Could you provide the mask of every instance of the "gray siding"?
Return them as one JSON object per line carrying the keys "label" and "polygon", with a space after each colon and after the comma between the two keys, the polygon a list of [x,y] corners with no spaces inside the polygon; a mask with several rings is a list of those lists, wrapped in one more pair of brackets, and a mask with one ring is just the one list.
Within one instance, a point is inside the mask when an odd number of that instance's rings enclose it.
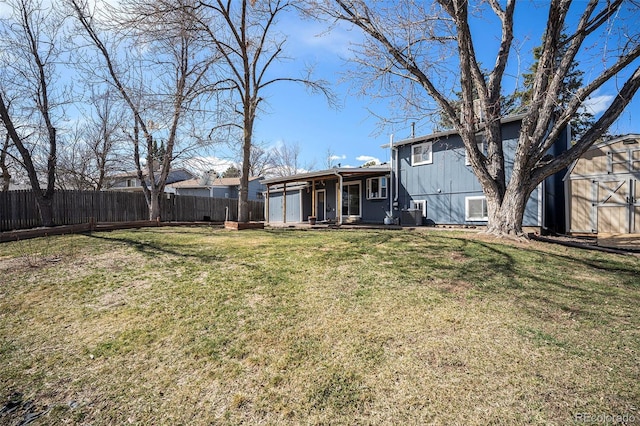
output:
{"label": "gray siding", "polygon": [[383,223],[386,213],[389,209],[389,190],[387,187],[387,197],[383,199],[366,199],[366,185],[367,177],[356,180],[344,180],[344,184],[359,182],[360,184],[360,190],[361,212],[360,221],[370,223]]}
{"label": "gray siding", "polygon": [[[255,179],[250,181],[249,180],[248,189],[248,200],[263,200],[263,193],[266,189],[259,179]],[[236,193],[237,195],[237,190]]]}
{"label": "gray siding", "polygon": [[230,198],[234,199],[238,198],[237,192],[239,192],[233,187],[213,187],[213,197],[216,198]]}
{"label": "gray siding", "polygon": [[[366,178],[345,180],[344,184],[360,182],[360,200],[361,208],[359,217],[353,217],[357,221],[382,224],[389,206],[389,198],[377,200],[366,200]],[[306,222],[312,211],[312,192],[309,187],[301,190],[287,191],[287,222]],[[331,180],[327,179],[316,183],[316,190],[325,190],[325,214],[323,218],[319,213],[320,220],[337,220],[339,204],[336,195],[338,180]],[[269,199],[269,221],[274,222],[283,222],[283,197],[282,192],[270,192]]]}
{"label": "gray siding", "polygon": [[[301,197],[302,191],[296,190],[291,192],[287,191],[286,196],[286,222],[294,223],[303,221],[301,211]],[[284,200],[284,192],[278,192],[276,193],[270,193],[269,202],[269,222],[283,222]]]}
{"label": "gray siding", "polygon": [[[209,189],[207,188],[178,188],[177,190],[177,194],[179,195],[192,196],[204,197],[208,197],[210,196]],[[215,198],[225,198],[220,196],[219,196]]]}
{"label": "gray siding", "polygon": [[[208,186],[201,186],[203,187],[191,188],[177,188],[177,193],[181,195],[189,195],[203,197],[238,199],[239,197],[239,188],[236,186],[215,186],[211,188]],[[248,189],[248,200],[263,200],[263,196],[262,194],[265,189],[259,180],[253,180],[249,182]]]}
{"label": "gray siding", "polygon": [[[482,188],[471,167],[466,164],[466,151],[459,134],[432,140],[432,164],[411,166],[411,144],[398,147],[398,157],[400,178],[398,200],[398,209],[410,209],[413,201],[425,200],[427,204],[427,219],[439,224],[460,224],[479,225],[486,224],[486,221],[467,221],[465,215],[467,197],[484,196]],[[505,144],[505,162],[507,178],[510,174],[519,131],[519,122],[505,124],[503,128],[503,136]],[[539,226],[538,189],[532,193],[527,205],[523,222],[524,226]]]}

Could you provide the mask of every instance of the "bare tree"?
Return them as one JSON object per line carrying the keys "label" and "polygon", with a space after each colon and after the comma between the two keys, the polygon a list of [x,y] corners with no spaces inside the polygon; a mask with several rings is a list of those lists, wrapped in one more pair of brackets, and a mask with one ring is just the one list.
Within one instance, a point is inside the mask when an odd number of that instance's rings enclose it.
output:
{"label": "bare tree", "polygon": [[289,143],[283,142],[272,148],[271,152],[272,174],[280,177],[289,176],[311,170],[314,165],[303,165],[301,162],[301,151],[299,143]]}
{"label": "bare tree", "polygon": [[74,132],[69,137],[68,143],[59,150],[56,184],[58,188],[69,189],[100,190],[108,186],[108,176],[121,168],[124,164],[131,163],[122,151],[123,136],[120,130],[122,123],[122,110],[108,89],[103,93],[95,93],[92,86],[88,90],[91,94],[89,101],[90,109],[83,114],[86,118],[78,123]]}
{"label": "bare tree", "polygon": [[273,167],[272,160],[272,153],[262,144],[253,143],[251,148],[250,159],[250,176],[256,177],[259,176],[267,176],[270,172]]}
{"label": "bare tree", "polygon": [[[135,166],[149,207],[149,216],[152,221],[161,216],[159,199],[163,192],[170,168],[177,151],[177,145],[186,134],[181,133],[187,112],[199,110],[196,105],[201,98],[214,57],[203,53],[204,49],[192,27],[195,7],[199,2],[192,0],[171,0],[161,1],[129,0],[121,2],[121,12],[111,9],[102,15],[97,14],[86,0],[68,0],[86,38],[99,54],[106,79],[122,98],[131,114],[133,125],[126,134],[133,145]],[[100,24],[105,27],[110,22],[115,22],[111,29],[112,39],[125,40],[138,57],[134,59],[133,54],[126,56],[123,45],[109,44],[107,36],[101,32]],[[164,149],[160,163],[154,159],[158,136],[164,140]],[[144,69],[136,76],[128,75],[125,70]],[[128,59],[124,63],[119,62],[124,56]],[[142,155],[146,155],[146,162],[142,161]]]}
{"label": "bare tree", "polygon": [[[6,131],[8,138],[19,153],[33,189],[43,226],[54,226],[52,202],[54,192],[56,160],[58,144],[57,112],[61,106],[62,92],[56,89],[56,65],[61,59],[62,54],[60,33],[62,21],[52,9],[43,6],[41,2],[33,0],[13,0],[8,3],[12,11],[12,17],[1,20],[0,35],[3,41],[3,51],[0,57],[2,71],[0,75],[0,119]],[[38,162],[43,162],[45,172],[43,177],[38,172]],[[41,176],[45,187],[41,188]]]}
{"label": "bare tree", "polygon": [[10,186],[11,180],[11,175],[8,164],[7,160],[10,138],[8,134],[6,134],[3,139],[4,141],[0,150],[0,177],[2,178],[0,191],[8,191]]}
{"label": "bare tree", "polygon": [[326,169],[330,169],[334,167],[340,163],[336,163],[337,160],[343,159],[343,156],[337,155],[334,150],[330,147],[326,150],[324,165]]}
{"label": "bare tree", "polygon": [[[529,196],[539,183],[577,159],[600,137],[622,112],[640,87],[640,34],[637,26],[638,6],[621,0],[576,2],[558,0],[548,1],[548,13],[538,65],[534,72],[529,110],[523,120],[511,173],[507,179],[500,120],[504,115],[501,99],[508,59],[513,49],[516,0],[475,2],[472,6],[467,0],[438,0],[432,4],[409,0],[371,5],[363,0],[327,0],[313,3],[314,14],[321,10],[336,20],[349,22],[363,31],[367,38],[357,59],[364,69],[370,71],[368,85],[382,82],[383,87],[392,88],[405,104],[418,114],[441,110],[460,135],[469,154],[469,161],[486,194],[489,221],[487,231],[497,235],[521,235],[524,210]],[[559,137],[588,97],[613,79],[619,82],[617,94],[606,110],[572,145],[559,155],[549,155],[549,149]],[[557,102],[565,88],[564,82],[580,55],[592,54],[600,57],[599,71],[591,70],[592,79],[575,88],[569,101],[561,105]],[[500,23],[493,68],[483,72],[476,50],[478,44],[488,41],[487,26],[475,25],[476,12],[481,18],[492,14]],[[479,151],[474,136],[481,131],[487,143],[487,155]],[[457,113],[456,92],[461,93],[461,114]],[[473,103],[478,102],[484,118],[482,124]],[[561,61],[556,60],[558,52],[565,49]],[[597,37],[605,38],[606,42],[597,43]],[[448,76],[457,76],[453,82]]]}
{"label": "bare tree", "polygon": [[334,99],[325,82],[312,80],[309,75],[299,78],[288,76],[273,77],[268,73],[277,61],[284,59],[284,46],[286,38],[276,32],[275,25],[278,18],[295,7],[291,1],[281,0],[242,0],[238,1],[211,0],[200,2],[200,7],[208,12],[208,19],[194,19],[209,37],[210,41],[222,55],[227,68],[227,78],[220,83],[230,91],[233,109],[238,115],[239,119],[233,124],[242,130],[242,169],[238,217],[240,222],[249,221],[248,200],[248,184],[251,162],[251,150],[253,142],[254,123],[263,99],[260,94],[268,87],[281,82],[293,82],[303,84],[312,91],[323,93],[330,102]]}

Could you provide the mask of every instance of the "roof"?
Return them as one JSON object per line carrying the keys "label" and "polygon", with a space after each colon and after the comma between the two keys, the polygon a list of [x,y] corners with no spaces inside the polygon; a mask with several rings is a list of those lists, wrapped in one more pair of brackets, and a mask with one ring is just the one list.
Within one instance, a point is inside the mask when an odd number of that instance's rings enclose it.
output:
{"label": "roof", "polygon": [[387,173],[391,170],[389,165],[379,165],[379,166],[351,168],[344,167],[304,173],[281,177],[270,178],[263,181],[263,184],[267,185],[292,182],[298,182],[318,178],[336,176],[340,175],[344,177],[366,175],[375,175]]}
{"label": "roof", "polygon": [[631,140],[635,138],[636,142],[640,143],[640,134],[627,134],[625,135],[617,136],[617,137],[607,140],[597,144],[593,145],[590,149],[598,148],[602,148],[622,141]]}
{"label": "roof", "polygon": [[[226,178],[214,178],[212,181],[207,175],[203,178],[195,178],[187,180],[174,183],[168,186],[176,188],[202,188],[219,187],[223,187],[240,186],[240,177]],[[249,177],[249,182],[263,178],[260,176],[253,177]]]}
{"label": "roof", "polygon": [[[426,141],[436,139],[447,137],[455,135],[459,135],[457,130],[447,130],[445,131],[437,132],[432,134],[415,137],[398,141],[393,143],[394,147]],[[501,124],[505,124],[522,120],[527,114],[518,114],[505,117],[501,119]],[[380,147],[385,148],[389,148],[389,144],[385,144]]]}
{"label": "roof", "polygon": [[[170,169],[167,178],[167,184],[174,183],[172,182],[182,181],[193,178],[193,174],[187,170],[182,168],[176,169]],[[129,171],[127,172],[121,173],[109,176],[110,179],[115,180],[129,178],[137,178],[138,176],[137,171]],[[143,177],[146,178],[148,174],[146,168],[143,171]],[[154,174],[155,178],[159,177],[160,173],[159,171],[155,171]]]}
{"label": "roof", "polygon": [[[591,146],[585,153],[591,151],[595,149],[600,149],[617,143],[622,141],[633,140],[640,144],[640,134],[628,134],[615,137]],[[582,156],[576,160],[572,162],[568,168],[563,180],[566,180],[570,178],[570,176],[578,162],[582,157]]]}

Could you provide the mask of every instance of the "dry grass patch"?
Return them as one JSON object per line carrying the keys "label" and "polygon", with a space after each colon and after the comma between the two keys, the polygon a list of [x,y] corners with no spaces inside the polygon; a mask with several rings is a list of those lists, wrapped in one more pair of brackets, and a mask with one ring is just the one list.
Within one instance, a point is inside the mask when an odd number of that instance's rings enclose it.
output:
{"label": "dry grass patch", "polygon": [[0,398],[14,401],[15,410],[0,413],[0,422],[18,424],[31,414],[42,424],[241,424],[565,424],[573,422],[577,413],[638,415],[640,323],[636,310],[640,301],[640,267],[637,259],[535,243],[515,244],[468,234],[385,231],[264,231],[232,232],[202,228],[163,228],[51,238],[48,242],[62,259],[34,267],[22,262],[21,249],[13,243],[0,245],[0,265],[7,265],[0,289]]}

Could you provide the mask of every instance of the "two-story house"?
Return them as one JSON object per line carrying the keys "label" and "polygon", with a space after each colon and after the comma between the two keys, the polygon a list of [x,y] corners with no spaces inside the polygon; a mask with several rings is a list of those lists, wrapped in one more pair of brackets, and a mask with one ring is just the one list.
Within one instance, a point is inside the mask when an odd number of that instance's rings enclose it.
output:
{"label": "two-story house", "polygon": [[[488,222],[486,200],[481,186],[469,164],[463,142],[455,130],[450,130],[393,142],[388,148],[391,152],[391,161],[387,164],[372,168],[338,169],[264,180],[267,190],[267,219],[273,222],[305,222],[310,215],[318,220],[334,220],[340,223],[352,221],[371,223],[390,223],[389,216],[404,225],[456,225],[483,226]],[[564,186],[562,182],[563,172],[549,178],[534,190],[526,207],[523,226],[562,232],[564,228]],[[523,115],[502,119],[502,132],[506,162],[506,172],[509,177]],[[569,135],[565,133],[553,149],[566,149]],[[477,139],[480,150],[486,151],[480,131]]]}
{"label": "two-story house", "polygon": [[[401,211],[408,211],[412,213],[411,218],[417,218],[417,223],[464,225],[485,225],[488,219],[486,199],[481,186],[470,165],[462,139],[454,129],[424,136],[393,142],[393,180],[395,185],[393,205]],[[564,232],[564,186],[562,182],[563,173],[558,173],[542,182],[532,193],[526,206],[522,225],[557,232]],[[501,122],[506,174],[508,180],[511,173],[523,115],[505,117]],[[551,149],[559,151],[566,149],[569,138],[567,130]],[[487,148],[481,131],[476,138],[480,151],[486,153]]]}

